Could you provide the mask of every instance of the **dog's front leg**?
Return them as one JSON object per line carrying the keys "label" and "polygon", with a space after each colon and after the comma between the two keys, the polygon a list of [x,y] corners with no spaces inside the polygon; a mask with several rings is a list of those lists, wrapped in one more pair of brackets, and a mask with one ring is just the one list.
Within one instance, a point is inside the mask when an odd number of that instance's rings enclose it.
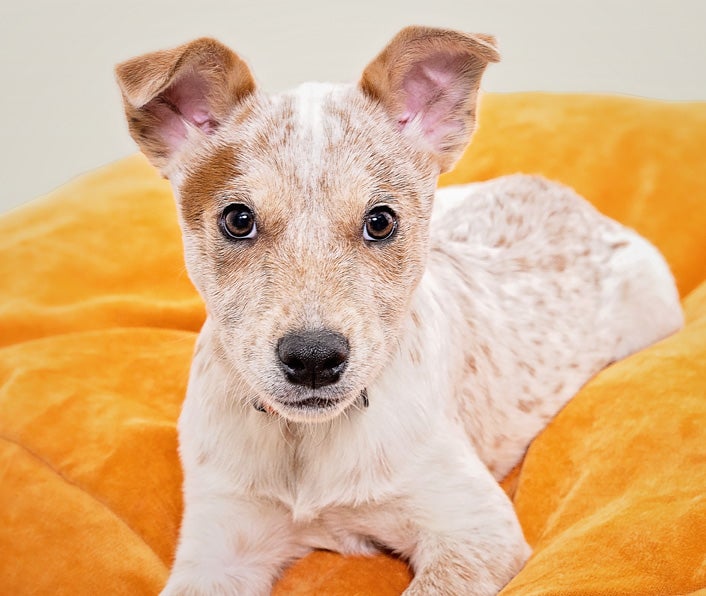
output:
{"label": "dog's front leg", "polygon": [[446,456],[429,463],[433,471],[425,477],[420,476],[413,487],[414,492],[404,499],[399,511],[403,517],[397,518],[398,528],[396,536],[392,524],[387,525],[392,540],[381,536],[382,542],[408,557],[415,574],[414,578],[404,595],[409,596],[447,595],[452,596],[494,596],[519,572],[529,556],[530,551],[511,503],[505,494],[480,461],[474,457],[465,462]]}
{"label": "dog's front leg", "polygon": [[240,497],[232,494],[187,494],[179,544],[173,568],[167,584],[161,594],[165,596],[259,596],[269,594],[274,581],[291,560],[305,555],[310,550],[297,544],[291,524],[284,509],[272,503]]}

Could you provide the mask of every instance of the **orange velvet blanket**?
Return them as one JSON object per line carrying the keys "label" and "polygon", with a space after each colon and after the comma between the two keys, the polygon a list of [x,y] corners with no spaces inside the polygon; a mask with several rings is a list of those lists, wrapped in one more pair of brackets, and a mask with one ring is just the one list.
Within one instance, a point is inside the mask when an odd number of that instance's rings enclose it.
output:
{"label": "orange velvet blanket", "polygon": [[[175,425],[184,391],[194,339],[204,317],[203,306],[184,272],[178,228],[169,188],[142,158],[137,155],[80,178],[49,195],[0,219],[0,594],[155,595],[165,583],[174,551],[182,505]],[[516,171],[537,172],[571,185],[609,215],[639,230],[662,250],[676,275],[688,318],[684,331],[604,371],[585,387],[532,444],[521,468],[505,483],[535,553],[523,571],[504,589],[503,595],[687,594],[706,586],[706,104],[667,104],[626,98],[519,94],[484,96],[476,138],[459,165],[441,183],[478,180]],[[288,570],[275,589],[275,594],[398,595],[410,580],[405,564],[390,557],[350,558],[323,552],[311,555]]]}

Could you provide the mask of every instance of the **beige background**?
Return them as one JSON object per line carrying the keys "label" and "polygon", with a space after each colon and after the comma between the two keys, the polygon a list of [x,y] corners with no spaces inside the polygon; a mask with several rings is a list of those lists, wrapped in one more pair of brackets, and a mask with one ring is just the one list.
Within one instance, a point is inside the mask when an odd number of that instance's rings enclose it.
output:
{"label": "beige background", "polygon": [[0,130],[2,141],[0,212],[48,191],[75,175],[135,151],[123,121],[119,97],[111,74],[114,63],[140,53],[177,44],[200,35],[216,36],[247,58],[263,87],[276,92],[305,80],[352,80],[394,33],[408,23],[430,24],[497,35],[504,62],[489,69],[483,88],[493,91],[531,90],[609,92],[673,100],[706,99],[706,0],[426,0],[359,0],[355,2],[244,0],[98,1],[0,0]]}

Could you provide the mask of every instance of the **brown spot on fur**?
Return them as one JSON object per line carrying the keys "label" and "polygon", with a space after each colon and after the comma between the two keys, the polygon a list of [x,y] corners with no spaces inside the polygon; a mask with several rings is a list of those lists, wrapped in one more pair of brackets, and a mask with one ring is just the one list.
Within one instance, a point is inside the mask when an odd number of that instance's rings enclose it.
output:
{"label": "brown spot on fur", "polygon": [[549,268],[559,272],[563,272],[566,268],[567,260],[563,255],[551,255],[549,262]]}
{"label": "brown spot on fur", "polygon": [[514,261],[516,270],[523,272],[529,272],[532,268],[527,258],[523,257],[515,258]]}
{"label": "brown spot on fur", "polygon": [[625,241],[619,241],[610,245],[610,248],[615,250],[629,246],[629,242]]}
{"label": "brown spot on fur", "polygon": [[411,317],[412,321],[417,328],[421,328],[422,327],[422,323],[420,318],[417,312],[413,310],[411,313]]}
{"label": "brown spot on fur", "polygon": [[519,400],[518,401],[517,406],[519,410],[525,413],[529,413],[532,409],[532,405],[530,401],[521,399]]}
{"label": "brown spot on fur", "polygon": [[201,228],[204,213],[208,213],[211,207],[215,204],[217,195],[225,189],[227,183],[232,181],[241,175],[235,148],[228,145],[219,146],[216,150],[189,172],[180,189],[181,205],[181,211],[184,222],[187,227],[194,231]]}
{"label": "brown spot on fur", "polygon": [[468,356],[466,359],[466,364],[469,370],[474,374],[478,373],[477,362],[474,356]]}
{"label": "brown spot on fur", "polygon": [[520,227],[524,222],[524,218],[520,214],[516,213],[509,213],[506,220],[508,225],[516,227]]}
{"label": "brown spot on fur", "polygon": [[519,366],[525,370],[531,375],[529,376],[536,376],[536,372],[535,368],[526,362],[522,361],[520,363],[519,361]]}
{"label": "brown spot on fur", "polygon": [[421,355],[418,349],[414,348],[411,348],[409,354],[410,352],[410,358],[413,364],[418,365],[420,364],[421,360]]}
{"label": "brown spot on fur", "polygon": [[492,356],[492,352],[489,346],[485,344],[481,344],[480,348],[487,361],[490,365],[495,375],[500,375],[500,371]]}
{"label": "brown spot on fur", "polygon": [[[243,138],[239,138],[239,141],[247,146],[249,154],[254,153],[261,157],[268,156],[267,163],[278,175],[288,177],[293,186],[301,186],[302,183],[300,173],[297,168],[291,168],[291,155],[292,143],[296,144],[297,135],[296,114],[293,97],[285,95],[281,97],[275,109],[268,109],[268,106],[260,106],[260,112],[252,120],[258,124],[248,129],[248,134]],[[237,130],[234,126],[230,129]]]}
{"label": "brown spot on fur", "polygon": [[518,399],[517,406],[519,410],[525,413],[529,413],[536,409],[541,405],[542,401],[541,399],[533,399]]}

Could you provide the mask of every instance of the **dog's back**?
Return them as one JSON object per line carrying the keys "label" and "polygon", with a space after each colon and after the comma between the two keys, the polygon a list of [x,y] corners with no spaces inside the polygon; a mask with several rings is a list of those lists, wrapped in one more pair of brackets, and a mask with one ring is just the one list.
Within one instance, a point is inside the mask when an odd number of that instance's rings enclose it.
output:
{"label": "dog's back", "polygon": [[682,324],[682,314],[672,274],[658,250],[633,231],[600,214],[590,204],[567,187],[533,176],[513,175],[486,182],[439,189],[432,224],[432,247],[428,285],[439,289],[454,312],[453,352],[464,359],[465,371],[452,408],[457,408],[469,437],[486,464],[498,479],[503,477],[519,460],[529,442],[590,377],[602,368],[676,331]]}

